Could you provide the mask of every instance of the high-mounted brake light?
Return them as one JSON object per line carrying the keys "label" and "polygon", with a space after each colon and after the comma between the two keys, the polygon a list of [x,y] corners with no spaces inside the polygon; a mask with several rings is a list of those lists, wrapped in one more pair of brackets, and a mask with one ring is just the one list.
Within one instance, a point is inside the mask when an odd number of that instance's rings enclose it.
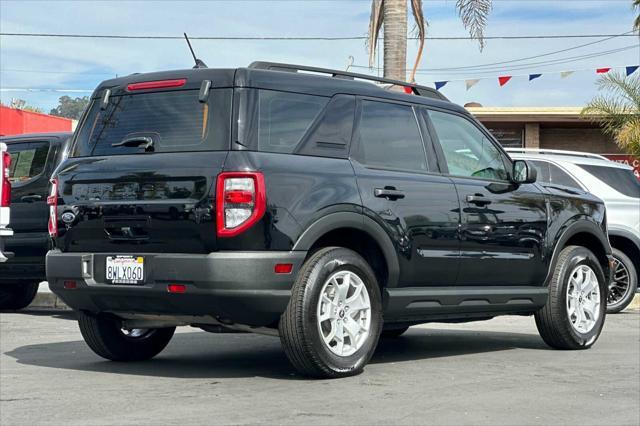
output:
{"label": "high-mounted brake light", "polygon": [[11,183],[9,180],[9,171],[10,167],[11,159],[9,152],[5,151],[0,155],[2,155],[0,167],[4,172],[0,177],[0,183],[2,187],[0,203],[0,207],[9,207],[11,203]]}
{"label": "high-mounted brake light", "polygon": [[225,172],[218,175],[216,187],[216,225],[218,237],[233,237],[243,232],[261,219],[266,210],[266,200],[264,178],[263,174],[259,172]]}
{"label": "high-mounted brake light", "polygon": [[57,237],[58,233],[57,213],[58,199],[58,180],[59,179],[55,178],[51,180],[50,192],[47,198],[47,203],[49,207],[48,230],[51,237]]}
{"label": "high-mounted brake light", "polygon": [[127,91],[132,91],[153,89],[181,87],[186,83],[187,79],[175,79],[171,80],[162,80],[143,82],[136,83],[132,83],[127,85]]}

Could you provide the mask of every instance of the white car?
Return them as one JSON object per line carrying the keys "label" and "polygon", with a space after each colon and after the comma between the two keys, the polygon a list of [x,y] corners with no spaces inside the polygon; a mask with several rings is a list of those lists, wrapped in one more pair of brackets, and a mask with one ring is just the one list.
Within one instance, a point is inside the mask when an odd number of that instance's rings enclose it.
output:
{"label": "white car", "polygon": [[587,191],[602,199],[606,204],[609,237],[616,263],[613,278],[609,288],[607,311],[613,313],[621,311],[632,301],[638,285],[638,273],[640,269],[640,182],[633,172],[632,167],[612,161],[600,155],[569,151],[534,149],[511,149],[505,149],[513,159],[526,159],[538,169],[538,182],[543,186],[566,191],[577,189]]}
{"label": "white car", "polygon": [[11,185],[9,181],[9,175],[10,157],[5,144],[0,143],[0,263],[7,260],[7,256],[4,252],[4,245],[3,240],[5,236],[10,236],[14,233],[8,228],[10,215],[9,212],[9,208],[11,196]]}

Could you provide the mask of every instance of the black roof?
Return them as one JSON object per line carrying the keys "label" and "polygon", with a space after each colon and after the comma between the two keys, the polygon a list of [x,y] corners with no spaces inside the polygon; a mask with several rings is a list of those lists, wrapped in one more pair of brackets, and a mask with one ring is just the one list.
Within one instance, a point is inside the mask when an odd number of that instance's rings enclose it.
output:
{"label": "black roof", "polygon": [[[186,84],[178,89],[199,89],[203,80],[210,80],[213,87],[242,87],[267,89],[312,94],[323,96],[332,96],[336,94],[348,94],[416,103],[444,108],[466,114],[466,109],[450,102],[432,88],[389,80],[377,79],[371,76],[340,71],[283,64],[258,62],[247,68],[222,69],[206,68],[175,70],[131,75],[103,81],[94,92],[92,97],[99,98],[103,89],[111,89],[113,95],[124,94],[127,84],[159,80],[186,79]],[[421,94],[408,94],[395,90],[389,90],[367,81],[372,79],[381,82],[416,88],[413,92]],[[294,72],[295,67],[304,71],[308,69],[320,70],[321,74],[313,73]],[[277,66],[287,66],[292,68],[285,70]],[[336,75],[326,75],[332,72]]]}

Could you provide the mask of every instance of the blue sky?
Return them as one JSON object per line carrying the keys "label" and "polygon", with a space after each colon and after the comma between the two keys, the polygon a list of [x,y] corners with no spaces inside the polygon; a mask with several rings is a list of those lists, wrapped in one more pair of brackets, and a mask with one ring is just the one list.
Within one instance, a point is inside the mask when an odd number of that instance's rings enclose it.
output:
{"label": "blue sky", "polygon": [[[185,31],[195,36],[366,36],[370,6],[369,0],[208,1],[128,1],[22,1],[0,0],[0,32],[28,32],[148,35],[180,35]],[[1,36],[0,45],[0,97],[4,103],[15,97],[48,111],[63,93],[6,91],[13,88],[93,89],[102,79],[131,73],[191,67],[192,61],[183,40],[128,40],[33,38]],[[509,71],[506,65],[484,72],[462,70],[430,72],[418,75],[417,82],[432,85],[433,81],[452,80],[441,91],[457,104],[475,101],[487,106],[581,106],[595,95],[595,67],[614,67],[640,64],[640,50],[635,48],[609,55],[553,65],[532,65]],[[495,0],[486,32],[487,36],[553,34],[619,34],[630,30],[634,16],[630,0],[575,1],[571,0]],[[195,40],[193,44],[199,56],[211,67],[231,67],[244,66],[255,60],[281,61],[344,69],[349,55],[354,56],[356,65],[367,65],[367,56],[364,41],[215,41]],[[489,40],[481,53],[476,41],[427,41],[421,69],[450,68],[512,60],[580,45],[599,39],[555,39],[551,40]],[[467,35],[455,11],[455,0],[424,0],[424,12],[430,24],[428,35],[438,37]],[[637,37],[622,37],[537,60],[559,59],[637,45],[640,41]],[[514,78],[503,89],[498,86],[497,75],[513,74]],[[462,79],[487,78],[467,92]],[[408,61],[413,62],[417,44],[409,41]],[[526,73],[544,73],[544,76],[528,83]],[[570,77],[561,81],[559,71],[578,70]],[[76,97],[82,93],[67,93]]]}

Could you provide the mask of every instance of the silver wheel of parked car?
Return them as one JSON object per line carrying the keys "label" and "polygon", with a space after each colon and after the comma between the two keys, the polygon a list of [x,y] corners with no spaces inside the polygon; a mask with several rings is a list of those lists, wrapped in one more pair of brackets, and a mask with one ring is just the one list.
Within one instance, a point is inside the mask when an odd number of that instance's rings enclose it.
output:
{"label": "silver wheel of parked car", "polygon": [[154,329],[144,329],[138,328],[128,329],[122,328],[121,331],[126,337],[133,339],[139,339],[144,338],[148,336],[153,333]]}
{"label": "silver wheel of parked car", "polygon": [[566,307],[571,326],[579,333],[585,334],[591,331],[598,320],[600,315],[600,290],[597,277],[595,273],[589,266],[582,264],[573,269],[570,275],[569,282],[567,289]]}
{"label": "silver wheel of parked car", "polygon": [[614,305],[619,303],[626,298],[631,290],[631,278],[629,270],[623,262],[615,256],[614,259],[614,264],[612,281],[609,284],[609,289],[607,301],[608,305]]}
{"label": "silver wheel of parked car", "polygon": [[350,356],[363,346],[369,336],[371,317],[371,304],[368,292],[362,279],[352,271],[343,271],[332,274],[323,286],[317,308],[318,328],[325,344],[333,354],[344,357]]}

